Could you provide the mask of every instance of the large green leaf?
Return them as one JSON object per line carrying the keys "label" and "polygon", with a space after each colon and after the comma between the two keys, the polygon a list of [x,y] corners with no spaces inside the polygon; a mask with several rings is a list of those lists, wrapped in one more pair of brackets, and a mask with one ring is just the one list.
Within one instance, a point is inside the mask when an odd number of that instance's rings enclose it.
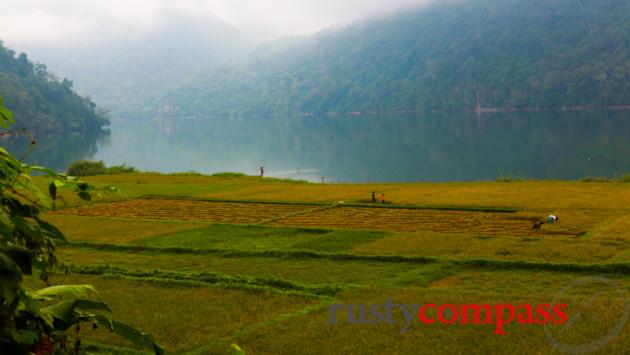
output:
{"label": "large green leaf", "polygon": [[76,323],[80,315],[79,311],[100,310],[111,312],[111,310],[105,303],[94,301],[77,299],[79,300],[72,300],[60,302],[54,305],[49,306],[45,308],[46,311],[51,313],[59,325],[58,330],[66,330]]}
{"label": "large green leaf", "polygon": [[39,332],[33,330],[23,329],[15,329],[11,331],[12,338],[19,344],[25,345],[29,346],[35,344],[39,338]]}
{"label": "large green leaf", "polygon": [[44,237],[44,234],[41,228],[38,227],[33,220],[20,217],[14,216],[10,219],[15,227],[15,231],[19,232],[27,236],[32,240],[31,245],[37,245],[41,244]]}
{"label": "large green leaf", "polygon": [[39,213],[39,209],[37,207],[20,197],[16,197],[15,195],[5,195],[3,201],[4,205],[10,209],[13,216],[20,218],[31,218]]}
{"label": "large green leaf", "polygon": [[19,271],[17,264],[13,261],[11,257],[0,251],[0,297],[2,301],[8,304],[13,303],[17,296],[19,291],[22,279],[22,275]]}
{"label": "large green leaf", "polygon": [[122,323],[114,321],[102,316],[96,316],[97,321],[102,325],[106,327],[111,331],[136,344],[145,347],[153,349],[155,353],[160,355],[165,353],[164,349],[154,341],[150,334],[142,332],[132,327]]}
{"label": "large green leaf", "polygon": [[31,251],[25,248],[18,246],[13,245],[9,246],[0,248],[0,252],[1,252],[6,256],[10,258],[13,263],[19,267],[21,272],[24,274],[30,275],[32,272],[32,256]]}
{"label": "large green leaf", "polygon": [[77,297],[83,297],[87,296],[91,292],[96,292],[93,286],[89,285],[60,285],[58,286],[53,286],[38,290],[30,292],[29,293],[33,298],[42,301],[51,301],[57,299],[61,299],[64,297],[72,296]]}
{"label": "large green leaf", "polygon": [[45,231],[47,236],[55,240],[65,242],[66,240],[63,234],[59,229],[47,222],[39,218],[34,219],[36,220],[40,228]]}
{"label": "large green leaf", "polygon": [[54,328],[54,320],[52,314],[51,314],[43,309],[43,306],[40,301],[32,297],[27,291],[21,290],[20,293],[20,305],[18,306],[18,310],[27,312],[34,316],[39,318],[43,320],[50,329]]}

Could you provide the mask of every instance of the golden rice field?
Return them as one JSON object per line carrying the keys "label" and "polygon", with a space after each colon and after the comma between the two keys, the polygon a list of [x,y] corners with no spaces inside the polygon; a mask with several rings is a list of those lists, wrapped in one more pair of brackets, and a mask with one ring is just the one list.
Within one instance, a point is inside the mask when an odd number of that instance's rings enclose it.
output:
{"label": "golden rice field", "polygon": [[[540,235],[546,232],[532,229],[533,220],[506,213],[434,210],[426,209],[407,209],[338,207],[333,209],[325,209],[289,217],[274,222],[275,225],[294,226],[322,227],[352,229],[369,229],[400,232],[423,231],[459,233],[471,233],[477,235],[511,235],[515,236]],[[562,233],[556,232],[553,234],[566,235],[575,235],[571,233]]]}
{"label": "golden rice field", "polygon": [[81,206],[58,211],[54,214],[87,217],[105,217],[139,219],[196,221],[241,224],[257,224],[273,218],[273,225],[282,226],[339,228],[344,229],[360,229],[402,232],[425,231],[453,233],[469,233],[481,235],[533,236],[538,235],[579,236],[585,232],[578,230],[534,230],[532,225],[536,218],[513,213],[422,209],[368,207],[346,207],[314,208],[310,206],[285,204],[229,202],[217,202],[187,199],[176,199],[143,198],[132,200]]}
{"label": "golden rice field", "polygon": [[[330,325],[328,303],[380,304],[389,299],[396,303],[477,304],[550,304],[563,289],[591,275],[609,279],[618,288],[601,292],[601,285],[587,284],[568,293],[570,325],[561,330],[562,340],[570,344],[589,344],[605,335],[625,311],[623,292],[630,293],[630,184],[615,183],[543,181],[503,183],[321,184],[297,183],[251,177],[216,177],[189,175],[132,174],[86,178],[98,187],[118,187],[87,203],[62,193],[67,204],[45,214],[45,219],[62,230],[70,243],[58,246],[58,257],[69,269],[50,278],[52,284],[93,284],[99,292],[96,296],[115,310],[111,317],[148,332],[172,354],[236,354],[229,345],[236,343],[248,354],[349,354],[470,353],[563,354],[539,326],[510,324],[506,336],[493,335],[493,326],[425,325],[415,320],[407,332],[401,335],[402,313],[395,313],[396,324],[352,324],[346,320]],[[139,353],[129,344],[102,331],[82,330],[84,339],[97,343],[95,352],[123,355]],[[593,354],[627,354],[630,347],[630,321],[624,322]],[[368,200],[372,191],[384,192],[389,206],[359,206],[350,204]],[[544,225],[540,231],[531,229],[533,222],[550,214],[559,215],[559,223]],[[518,209],[515,213],[491,212],[493,207]],[[484,206],[483,213],[469,208]],[[427,209],[430,205],[451,209]]]}
{"label": "golden rice field", "polygon": [[255,224],[270,219],[306,210],[310,206],[296,205],[219,202],[211,202],[180,199],[162,199],[152,198],[146,199],[142,198],[132,200],[107,203],[86,205],[58,211],[55,214],[89,217],[112,217],[117,218],[196,221],[242,224]]}
{"label": "golden rice field", "polygon": [[85,217],[66,214],[55,214],[49,213],[44,217],[47,221],[63,231],[66,238],[73,241],[78,241],[104,243],[120,244],[129,243],[138,240],[174,233],[201,228],[209,224],[196,221],[177,221],[173,220],[165,221],[155,220],[148,223],[142,220],[126,219],[113,222],[111,218],[103,217]]}
{"label": "golden rice field", "polygon": [[[544,211],[573,209],[623,211],[630,211],[630,190],[627,183],[609,182],[539,181],[517,181],[506,183],[489,182],[447,183],[333,184],[285,183],[269,179],[262,179],[255,177],[221,177],[186,175],[143,174],[113,175],[89,177],[84,180],[102,188],[113,186],[117,187],[117,192],[107,193],[103,192],[103,198],[117,200],[137,197],[148,194],[166,196],[182,196],[218,199],[260,201],[311,202],[368,201],[373,190],[386,195],[386,200],[395,204],[485,206],[513,207]],[[62,193],[64,199],[72,204],[81,204],[72,193]],[[40,179],[42,190],[47,187],[46,180]]]}
{"label": "golden rice field", "polygon": [[507,260],[524,260],[561,263],[572,262],[588,263],[609,262],[615,259],[619,261],[630,262],[630,240],[604,241],[596,238],[548,236],[544,235],[520,238],[508,236],[500,237],[482,236],[474,237],[464,233],[460,234],[449,234],[429,232],[406,232],[397,233],[354,247],[351,252],[365,254],[381,254],[418,256],[465,258],[487,258]]}
{"label": "golden rice field", "polygon": [[[98,291],[96,299],[105,301],[115,313],[115,319],[133,325],[141,329],[151,329],[151,334],[173,353],[184,353],[206,345],[222,337],[228,336],[240,329],[249,325],[271,320],[284,314],[294,312],[319,303],[317,299],[295,295],[288,295],[267,291],[254,292],[236,289],[231,290],[217,287],[193,287],[185,285],[144,282],[140,280],[74,275],[54,277],[54,284],[92,284]],[[130,342],[117,337],[113,337],[102,328],[92,332],[85,332],[87,340],[106,342],[110,344],[125,347],[134,347]]]}

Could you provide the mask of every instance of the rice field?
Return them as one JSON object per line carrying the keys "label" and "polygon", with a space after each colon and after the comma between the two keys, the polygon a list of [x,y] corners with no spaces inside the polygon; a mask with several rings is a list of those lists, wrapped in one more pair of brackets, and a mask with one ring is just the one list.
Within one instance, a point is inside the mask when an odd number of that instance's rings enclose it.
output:
{"label": "rice field", "polygon": [[271,222],[274,226],[314,227],[402,232],[423,231],[446,233],[469,233],[477,235],[538,236],[542,235],[579,236],[586,232],[573,228],[549,230],[545,228],[541,230],[533,229],[531,224],[540,218],[513,213],[460,210],[442,210],[426,208],[390,208],[377,206],[367,207],[332,206],[321,207],[298,204],[284,204],[241,202],[219,202],[190,199],[174,199],[142,198],[125,201],[87,205],[57,211],[55,214],[85,217],[104,217],[134,219],[190,221],[241,224],[255,224]]}
{"label": "rice field", "polygon": [[106,217],[136,219],[174,220],[245,224],[255,224],[265,220],[303,211],[310,206],[281,204],[269,204],[226,202],[208,202],[184,199],[141,198],[125,201],[86,205],[57,211],[54,214],[81,216],[86,217]]}
{"label": "rice field", "polygon": [[[107,303],[114,312],[116,320],[132,324],[141,329],[150,329],[153,336],[172,353],[184,353],[206,345],[222,337],[228,336],[246,326],[272,320],[282,315],[298,311],[307,307],[316,305],[321,301],[315,298],[296,295],[290,295],[267,291],[255,291],[202,286],[180,285],[176,283],[152,282],[114,277],[102,277],[79,275],[54,277],[54,284],[92,284],[98,291],[96,298]],[[125,347],[133,346],[125,340],[110,336],[108,332],[100,328],[95,331],[83,330],[85,340],[105,342],[111,345]],[[228,346],[224,351],[230,351]]]}
{"label": "rice field", "polygon": [[119,219],[114,221],[110,218],[104,217],[88,217],[60,214],[53,214],[47,213],[45,219],[49,222],[64,231],[65,236],[68,240],[75,241],[120,244],[130,243],[138,240],[203,228],[208,226],[208,224],[194,221],[175,221],[171,220],[157,221],[148,221],[129,219]]}
{"label": "rice field", "polygon": [[233,276],[243,276],[255,278],[277,278],[297,283],[318,284],[370,285],[395,284],[404,284],[410,282],[406,278],[407,274],[414,272],[418,275],[429,275],[437,269],[440,265],[426,265],[385,263],[362,261],[347,261],[296,259],[291,260],[279,258],[245,257],[237,257],[227,258],[203,255],[191,255],[181,256],[177,258],[168,254],[158,254],[147,252],[121,252],[90,250],[72,247],[61,250],[60,254],[66,265],[71,266],[93,265],[98,267],[115,266],[131,270],[168,270],[182,272],[213,272]]}
{"label": "rice field", "polygon": [[[511,235],[515,236],[540,235],[545,232],[532,229],[532,225],[535,219],[525,218],[506,213],[434,210],[426,209],[412,209],[364,208],[345,207],[339,208],[322,210],[288,217],[274,222],[275,225],[321,227],[353,229],[368,229],[400,232],[421,231],[460,233],[469,233],[481,235]],[[573,235],[580,234],[580,231],[572,233],[553,232],[559,235]]]}
{"label": "rice field", "polygon": [[[404,334],[399,333],[406,320],[400,312],[396,315],[394,324],[352,324],[346,321],[333,325],[328,323],[330,315],[326,312],[320,312],[298,319],[294,319],[269,329],[261,329],[235,338],[247,352],[270,354],[287,354],[298,348],[302,354],[363,354],[384,352],[399,354],[420,353],[473,354],[563,354],[553,346],[541,327],[513,324],[506,326],[506,335],[493,335],[493,325],[474,326],[470,325],[440,325],[428,326],[415,320]],[[554,293],[572,279],[566,279],[556,284],[545,285],[545,293],[530,293],[518,290],[526,285],[515,283],[509,293],[486,290],[479,286],[468,292],[468,285],[474,283],[477,275],[469,275],[472,282],[443,288],[433,287],[429,288],[411,287],[392,289],[374,288],[366,289],[361,293],[346,293],[339,296],[342,302],[350,304],[378,304],[390,299],[398,303],[415,304],[472,304],[483,300],[489,304],[504,303],[517,304],[543,302],[554,297]],[[558,339],[566,344],[585,345],[602,337],[602,326],[609,326],[617,321],[619,313],[623,313],[622,300],[609,298],[597,301],[589,311],[582,314],[584,320],[574,323],[569,329],[551,326],[551,332],[562,332]],[[595,354],[627,354],[627,345],[630,340],[630,327],[626,326],[621,332]],[[515,273],[498,273],[489,277],[495,280],[490,285],[495,288],[500,287],[504,280],[514,277]],[[590,294],[582,295],[577,294],[571,301],[579,304],[589,302]],[[212,352],[222,353],[217,347]],[[313,346],[313,340],[317,338],[317,345]],[[533,289],[537,289],[540,285],[534,285]]]}
{"label": "rice field", "polygon": [[[567,300],[572,326],[551,331],[566,344],[587,344],[601,337],[624,312],[626,299],[592,285],[562,293],[565,288],[588,276],[603,277],[617,285],[622,292],[630,293],[630,194],[629,184],[560,182],[346,185],[292,183],[248,177],[211,177],[192,175],[133,174],[87,178],[100,187],[115,185],[119,190],[88,203],[67,199],[67,203],[44,217],[63,231],[69,243],[58,246],[58,256],[68,269],[50,277],[53,283],[93,284],[99,292],[96,297],[105,301],[115,310],[112,317],[148,332],[172,354],[235,354],[229,345],[236,343],[248,354],[260,354],[467,353],[562,354],[550,340],[543,327],[509,324],[505,336],[494,336],[492,326],[438,325],[430,328],[415,320],[403,335],[399,324],[406,321],[400,311],[393,316],[397,324],[352,324],[344,318],[339,324],[330,324],[329,304],[433,303],[440,304],[488,303],[551,303],[561,293]],[[90,352],[136,354],[138,349],[101,331],[86,331],[82,337],[91,344]],[[625,322],[616,334],[596,349],[594,354],[625,354],[630,346],[630,325]],[[385,191],[389,205],[362,205],[373,190]],[[551,214],[560,216],[559,223],[544,225],[540,231],[532,229],[533,222]]]}
{"label": "rice field", "polygon": [[613,241],[592,238],[578,237],[534,236],[517,238],[513,237],[472,236],[464,233],[459,234],[447,233],[419,232],[408,233],[397,233],[353,247],[351,252],[363,254],[382,254],[454,258],[488,258],[504,260],[525,260],[541,262],[563,262],[596,263],[611,262],[614,258],[618,261],[630,262],[630,255],[625,255],[630,248],[630,239]]}

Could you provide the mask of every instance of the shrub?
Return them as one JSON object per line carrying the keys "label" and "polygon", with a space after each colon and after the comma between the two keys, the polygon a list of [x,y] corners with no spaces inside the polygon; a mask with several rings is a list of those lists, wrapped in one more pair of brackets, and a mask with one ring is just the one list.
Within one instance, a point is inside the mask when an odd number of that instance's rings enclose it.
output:
{"label": "shrub", "polygon": [[506,183],[514,181],[511,175],[504,175],[499,177],[496,180],[496,182],[502,182]]}
{"label": "shrub", "polygon": [[604,177],[595,177],[589,176],[587,177],[582,178],[578,181],[583,182],[594,182],[603,183],[612,181],[608,178]]}
{"label": "shrub", "polygon": [[100,175],[105,174],[106,167],[103,161],[97,161],[99,162],[91,161],[74,161],[68,169],[67,174],[71,176],[85,176]]}
{"label": "shrub", "polygon": [[211,176],[216,177],[231,178],[246,177],[247,175],[242,173],[226,172],[219,172],[221,173],[216,173]]}
{"label": "shrub", "polygon": [[67,174],[71,176],[89,176],[111,174],[115,174],[134,173],[138,171],[134,167],[128,166],[125,164],[119,166],[115,166],[107,168],[103,161],[89,161],[79,160],[81,161],[76,161],[69,166]]}
{"label": "shrub", "polygon": [[630,173],[626,173],[618,178],[617,181],[625,183],[630,183]]}

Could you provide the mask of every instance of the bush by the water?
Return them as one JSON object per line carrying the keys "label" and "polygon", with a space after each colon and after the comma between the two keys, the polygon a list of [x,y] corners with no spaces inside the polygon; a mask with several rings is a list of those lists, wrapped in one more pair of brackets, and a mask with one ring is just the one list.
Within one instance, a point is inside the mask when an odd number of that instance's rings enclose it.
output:
{"label": "bush by the water", "polygon": [[133,173],[138,171],[134,167],[128,166],[125,164],[118,166],[106,167],[104,161],[76,161],[71,164],[68,170],[67,174],[71,176],[92,176],[97,175],[116,174]]}
{"label": "bush by the water", "polygon": [[227,172],[219,172],[221,173],[216,173],[211,176],[215,177],[232,178],[242,177],[246,177],[247,175],[243,173]]}
{"label": "bush by the water", "polygon": [[621,176],[617,179],[619,182],[630,183],[630,173],[627,173]]}

